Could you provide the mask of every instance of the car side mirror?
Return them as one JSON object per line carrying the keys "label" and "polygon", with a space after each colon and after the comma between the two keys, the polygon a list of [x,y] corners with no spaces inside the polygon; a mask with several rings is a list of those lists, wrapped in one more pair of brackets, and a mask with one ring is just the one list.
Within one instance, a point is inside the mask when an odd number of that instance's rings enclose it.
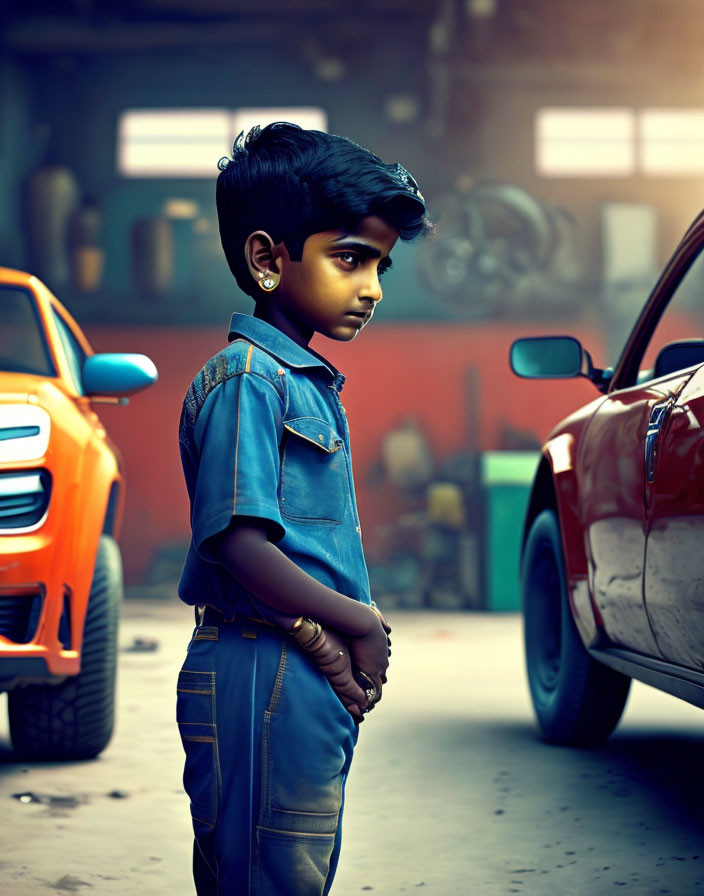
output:
{"label": "car side mirror", "polygon": [[578,340],[569,336],[546,336],[544,337],[531,337],[519,339],[512,344],[510,352],[510,363],[512,371],[518,376],[526,378],[569,378],[578,376],[584,372],[584,352]]}
{"label": "car side mirror", "polygon": [[602,391],[606,392],[613,373],[612,368],[600,369],[594,367],[590,354],[584,349],[576,338],[569,336],[542,336],[540,337],[527,337],[516,340],[512,343],[510,351],[510,365],[513,372],[522,378],[571,378],[581,376],[588,378]]}
{"label": "car side mirror", "polygon": [[652,378],[657,378],[697,365],[704,364],[704,340],[683,340],[670,343],[664,346],[657,355],[652,373]]}
{"label": "car side mirror", "polygon": [[151,359],[142,354],[118,353],[100,353],[88,357],[83,364],[82,372],[83,384],[86,394],[90,396],[125,396],[142,390],[155,383],[158,378],[157,370]]}

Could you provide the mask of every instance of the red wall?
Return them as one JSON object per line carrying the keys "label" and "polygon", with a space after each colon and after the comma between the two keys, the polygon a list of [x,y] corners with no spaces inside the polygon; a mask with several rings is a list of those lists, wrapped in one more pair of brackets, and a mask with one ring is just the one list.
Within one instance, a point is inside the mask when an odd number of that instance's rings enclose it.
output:
{"label": "red wall", "polygon": [[[547,326],[495,324],[478,325],[422,323],[375,326],[350,345],[317,338],[312,345],[347,375],[342,397],[350,423],[359,509],[368,552],[372,546],[375,526],[391,519],[400,507],[398,497],[370,482],[370,471],[379,461],[383,436],[409,415],[418,419],[437,461],[468,448],[484,450],[499,447],[502,423],[535,433],[542,441],[557,420],[598,394],[586,380],[536,382],[516,379],[508,368],[509,344],[518,336],[549,332],[569,332],[583,340],[598,364],[602,357],[602,335],[572,324]],[[161,543],[187,538],[189,531],[188,504],[178,450],[178,428],[182,399],[196,371],[226,343],[225,329],[203,329],[91,326],[85,331],[96,351],[140,351],[152,357],[159,371],[159,383],[131,399],[129,407],[96,406],[97,411],[124,456],[127,478],[127,502],[121,539],[127,584],[142,582]],[[479,407],[470,408],[469,368],[476,367],[479,379]]]}

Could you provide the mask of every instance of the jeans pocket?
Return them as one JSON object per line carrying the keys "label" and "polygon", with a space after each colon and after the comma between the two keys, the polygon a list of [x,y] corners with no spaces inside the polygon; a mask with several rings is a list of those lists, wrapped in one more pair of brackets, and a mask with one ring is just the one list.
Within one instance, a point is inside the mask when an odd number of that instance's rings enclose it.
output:
{"label": "jeans pocket", "polygon": [[215,673],[182,669],[179,674],[177,686],[177,721],[186,757],[183,778],[184,788],[191,801],[191,812],[194,822],[212,828],[216,822],[221,793],[221,778],[217,734],[215,700]]}
{"label": "jeans pocket", "polygon": [[[335,844],[336,833],[315,833],[305,830],[288,829],[284,830],[272,827],[257,826],[256,833],[257,860],[256,865],[257,896],[311,896],[323,893],[330,869],[331,858]],[[294,827],[315,827],[321,819],[298,819]],[[332,826],[332,818],[324,822],[325,826]],[[337,814],[334,818],[335,831],[337,826]],[[303,817],[309,813],[298,813]],[[291,819],[287,819],[289,829]]]}

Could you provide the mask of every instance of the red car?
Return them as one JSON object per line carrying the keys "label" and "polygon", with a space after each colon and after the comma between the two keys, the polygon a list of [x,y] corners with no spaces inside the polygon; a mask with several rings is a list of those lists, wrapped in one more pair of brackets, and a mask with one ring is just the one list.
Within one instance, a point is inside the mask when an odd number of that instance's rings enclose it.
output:
{"label": "red car", "polygon": [[589,377],[600,394],[591,402],[555,427],[544,446],[527,511],[521,567],[527,671],[534,708],[545,739],[562,744],[600,743],[613,731],[623,711],[632,677],[704,708],[704,212],[688,230],[650,296],[614,368],[596,369],[588,353],[574,337],[552,336],[517,340],[511,347],[511,367],[517,375],[530,378]]}

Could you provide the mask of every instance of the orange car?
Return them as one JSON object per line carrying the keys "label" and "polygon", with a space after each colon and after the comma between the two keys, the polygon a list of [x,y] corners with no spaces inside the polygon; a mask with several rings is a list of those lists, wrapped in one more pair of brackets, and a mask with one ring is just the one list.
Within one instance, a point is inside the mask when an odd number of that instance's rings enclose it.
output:
{"label": "orange car", "polygon": [[0,691],[8,691],[11,736],[16,752],[29,758],[68,759],[96,756],[109,742],[113,726],[118,617],[122,594],[121,556],[115,540],[120,531],[124,498],[124,479],[120,457],[92,407],[95,402],[127,403],[125,396],[153,384],[157,377],[155,365],[143,354],[95,354],[75,321],[44,284],[30,274],[0,267]]}

